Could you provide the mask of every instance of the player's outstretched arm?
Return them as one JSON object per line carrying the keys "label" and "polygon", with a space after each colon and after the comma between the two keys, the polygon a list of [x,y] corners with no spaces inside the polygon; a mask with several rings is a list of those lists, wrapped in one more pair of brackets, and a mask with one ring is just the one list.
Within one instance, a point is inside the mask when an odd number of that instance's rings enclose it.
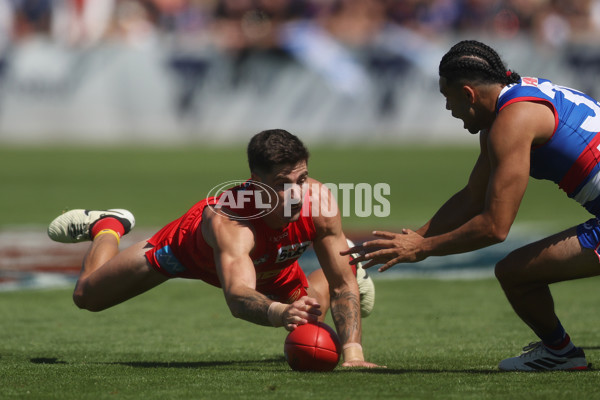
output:
{"label": "player's outstretched arm", "polygon": [[217,273],[223,289],[226,301],[233,316],[243,319],[256,324],[268,326],[283,326],[289,330],[293,330],[297,325],[309,322],[316,322],[321,314],[320,306],[315,299],[305,297],[291,304],[285,304],[274,302],[256,290],[256,273],[250,254],[255,244],[254,234],[250,228],[242,222],[233,220],[225,216],[209,212],[203,220],[201,229],[204,238],[213,249]]}
{"label": "player's outstretched arm", "polygon": [[[521,109],[510,106],[497,117],[491,130],[481,133],[481,154],[469,181],[468,189],[476,200],[471,206],[474,215],[454,229],[446,232],[442,231],[431,235],[431,223],[426,231],[421,231],[425,236],[404,228],[400,234],[388,232],[375,232],[379,239],[369,241],[350,249],[361,254],[353,262],[365,262],[364,269],[377,264],[383,264],[378,271],[384,271],[399,263],[420,261],[429,256],[440,256],[468,252],[502,242],[506,237],[515,218],[528,183],[530,170],[529,159],[532,143],[531,134],[537,130],[537,120],[531,118],[527,107],[523,113]],[[445,214],[449,213],[449,208],[443,208]]]}
{"label": "player's outstretched arm", "polygon": [[365,269],[380,264],[379,272],[382,272],[399,263],[410,263],[420,261],[429,256],[424,245],[424,239],[446,234],[462,226],[479,214],[484,209],[490,170],[490,164],[486,140],[487,134],[482,134],[480,138],[480,154],[471,172],[467,185],[446,201],[427,223],[415,231],[405,228],[399,232],[373,231],[375,238],[341,253],[345,255],[356,253],[360,256],[352,260],[353,265],[361,261]]}
{"label": "player's outstretched arm", "polygon": [[[340,255],[340,251],[348,247],[346,239],[342,229],[341,218],[333,197],[326,187],[311,179],[313,192],[310,202],[317,201],[329,211],[313,214],[313,220],[318,236],[313,240],[314,249],[329,285],[331,314],[343,347],[343,367],[363,367],[372,368],[381,366],[365,361],[361,343],[362,339],[362,326],[360,306],[360,297],[356,279],[349,265],[349,257]],[[319,187],[323,190],[314,191],[314,189]],[[332,213],[333,208],[336,212]]]}

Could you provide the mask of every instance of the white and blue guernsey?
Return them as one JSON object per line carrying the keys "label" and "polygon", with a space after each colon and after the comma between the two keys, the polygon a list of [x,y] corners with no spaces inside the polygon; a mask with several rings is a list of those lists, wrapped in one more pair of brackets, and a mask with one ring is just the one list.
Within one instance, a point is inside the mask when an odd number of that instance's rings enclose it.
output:
{"label": "white and blue guernsey", "polygon": [[552,108],[555,119],[555,130],[551,138],[541,145],[531,149],[530,174],[533,178],[550,180],[556,183],[569,197],[574,199],[596,217],[600,216],[600,103],[583,93],[573,89],[556,85],[548,80],[524,76],[519,83],[506,86],[500,94],[497,105],[497,112],[512,103],[524,101],[530,101],[548,104]]}

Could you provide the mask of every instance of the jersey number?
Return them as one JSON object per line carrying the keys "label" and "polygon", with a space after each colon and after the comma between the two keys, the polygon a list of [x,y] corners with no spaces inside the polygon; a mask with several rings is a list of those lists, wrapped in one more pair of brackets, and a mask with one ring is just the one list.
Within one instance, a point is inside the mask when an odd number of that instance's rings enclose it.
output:
{"label": "jersey number", "polygon": [[589,108],[593,115],[589,115],[581,124],[581,128],[589,132],[596,133],[600,132],[600,105],[582,94],[582,93],[572,89],[552,84],[548,82],[545,82],[539,85],[539,89],[545,94],[552,98],[555,97],[556,92],[562,93],[565,99],[577,105],[583,104]]}

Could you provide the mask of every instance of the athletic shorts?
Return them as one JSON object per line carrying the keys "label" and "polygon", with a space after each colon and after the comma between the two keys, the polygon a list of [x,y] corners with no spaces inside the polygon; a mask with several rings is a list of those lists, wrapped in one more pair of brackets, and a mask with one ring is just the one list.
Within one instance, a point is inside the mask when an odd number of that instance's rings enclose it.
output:
{"label": "athletic shorts", "polygon": [[[256,290],[268,297],[272,300],[284,303],[292,303],[302,297],[307,295],[308,281],[297,261],[285,269],[285,274],[277,276],[274,281],[268,279],[263,281],[258,280]],[[209,270],[197,268],[193,269],[187,268],[180,262],[170,250],[169,246],[160,247],[156,246],[148,250],[145,255],[151,266],[156,270],[169,278],[184,278],[201,280],[214,286],[221,287],[215,270]]]}
{"label": "athletic shorts", "polygon": [[577,226],[577,236],[580,243],[582,247],[586,248],[591,249],[597,254],[600,260],[599,247],[600,249],[600,222],[597,218],[593,218]]}
{"label": "athletic shorts", "polygon": [[266,285],[257,285],[256,290],[272,300],[284,303],[292,303],[302,297],[307,295],[308,282],[304,273],[296,262],[296,267],[291,275],[287,275],[286,282]]}

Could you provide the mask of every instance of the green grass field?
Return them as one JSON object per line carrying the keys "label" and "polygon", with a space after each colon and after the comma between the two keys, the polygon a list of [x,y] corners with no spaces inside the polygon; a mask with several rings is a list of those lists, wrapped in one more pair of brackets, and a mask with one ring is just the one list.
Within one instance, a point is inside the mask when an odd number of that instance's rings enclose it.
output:
{"label": "green grass field", "polygon": [[[225,181],[249,178],[244,148],[209,148],[194,147],[160,149],[152,148],[102,149],[0,148],[0,180],[3,194],[0,198],[0,227],[29,224],[45,225],[62,210],[68,208],[128,208],[134,212],[139,226],[153,227],[160,226],[178,216],[195,202],[205,197],[211,188]],[[312,147],[309,168],[311,176],[325,183],[389,183],[390,189],[391,215],[387,218],[360,218],[352,215],[343,222],[349,230],[419,226],[426,221],[448,197],[464,186],[478,153],[477,147],[392,146],[388,147]],[[569,199],[552,183],[532,180],[516,222],[534,223],[553,228],[573,225],[587,217],[586,211]]]}
{"label": "green grass field", "polygon": [[[78,310],[71,302],[70,289],[0,292],[0,399],[348,399],[501,399],[598,398],[599,371],[575,373],[498,373],[496,366],[500,359],[517,354],[534,337],[512,311],[496,282],[490,279],[467,281],[449,280],[377,279],[377,301],[375,313],[364,321],[364,345],[368,359],[388,366],[385,370],[347,370],[339,368],[331,373],[298,373],[290,370],[283,357],[284,330],[255,326],[231,317],[219,290],[198,282],[173,281],[116,308],[96,314]],[[121,207],[132,209],[140,227],[157,227],[178,216],[219,182],[248,178],[244,149],[243,148],[98,149],[0,148],[0,229],[8,231],[14,227],[41,230],[63,209]],[[349,232],[420,225],[465,182],[478,151],[475,147],[402,147],[384,148],[311,148],[310,175],[326,183],[390,183],[392,212],[388,219],[348,217],[343,223]],[[589,361],[600,364],[600,316],[595,311],[600,301],[597,278],[554,285],[558,313],[577,345],[584,347]],[[516,223],[551,230],[578,224],[588,215],[550,183],[532,181]]]}
{"label": "green grass field", "polygon": [[[496,368],[499,359],[516,354],[533,337],[512,312],[495,281],[377,280],[377,309],[364,323],[364,345],[368,359],[388,366],[380,370],[348,370],[339,368],[330,373],[301,373],[290,370],[283,357],[284,330],[252,325],[231,317],[218,290],[198,282],[170,282],[129,302],[98,314],[77,310],[71,303],[69,289],[0,293],[0,382],[0,399],[11,399],[364,399],[600,399],[598,389],[599,371],[538,373],[500,373]],[[577,343],[585,348],[590,362],[600,362],[600,315],[595,311],[600,300],[597,278],[557,285],[555,292],[559,311]]]}

